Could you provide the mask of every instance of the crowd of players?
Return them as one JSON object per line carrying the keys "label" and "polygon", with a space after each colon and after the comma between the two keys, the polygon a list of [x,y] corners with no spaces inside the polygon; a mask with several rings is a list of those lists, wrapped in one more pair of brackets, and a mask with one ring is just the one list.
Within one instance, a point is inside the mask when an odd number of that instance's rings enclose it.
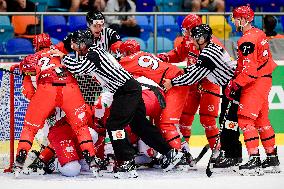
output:
{"label": "crowd of players", "polygon": [[[233,61],[221,43],[213,35],[210,27],[202,23],[201,18],[193,14],[186,16],[182,24],[184,38],[180,45],[171,51],[156,55],[140,51],[140,44],[134,40],[121,41],[119,35],[113,30],[104,26],[104,15],[97,11],[89,11],[86,17],[89,30],[72,32],[60,43],[52,45],[49,35],[44,33],[36,36],[33,41],[36,53],[28,56],[20,63],[20,70],[25,76],[23,82],[23,94],[30,100],[17,150],[14,172],[18,175],[22,173],[28,174],[32,172],[50,173],[53,169],[49,166],[58,160],[58,171],[67,176],[76,176],[83,170],[91,170],[96,177],[104,170],[113,173],[115,178],[137,178],[137,165],[146,163],[151,166],[159,167],[165,171],[176,169],[186,171],[195,168],[195,162],[190,154],[189,141],[194,116],[199,106],[200,122],[204,128],[208,142],[213,154],[210,161],[214,168],[238,167],[238,172],[242,175],[261,175],[265,172],[280,172],[274,131],[268,118],[268,94],[272,85],[272,73],[276,66],[272,58],[265,32],[251,26],[255,14],[249,6],[242,6],[235,9],[232,17],[238,31],[243,32],[243,36],[238,42],[238,61]],[[74,75],[90,75],[103,87],[103,92],[93,106],[89,106],[84,100]],[[49,144],[30,161],[29,154],[36,134],[50,116],[55,120],[50,126],[48,137]],[[246,146],[250,159],[242,165],[242,148],[239,138],[239,128],[243,131]],[[258,147],[260,138],[266,153],[266,159],[261,161]],[[220,97],[222,97],[221,115],[219,121],[223,129],[218,128],[216,121],[219,109]],[[187,61],[187,67],[183,70],[170,63]],[[68,52],[76,52],[76,58],[68,56]],[[32,81],[32,77],[36,77],[36,86]],[[224,95],[220,95],[220,85]]]}

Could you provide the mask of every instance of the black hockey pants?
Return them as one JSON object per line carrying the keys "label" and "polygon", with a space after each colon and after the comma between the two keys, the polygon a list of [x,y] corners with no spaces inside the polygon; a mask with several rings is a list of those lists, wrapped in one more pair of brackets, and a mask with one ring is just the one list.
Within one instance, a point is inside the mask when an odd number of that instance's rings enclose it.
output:
{"label": "black hockey pants", "polygon": [[151,124],[147,119],[146,116],[145,104],[142,98],[142,89],[139,83],[135,79],[130,79],[122,86],[116,91],[114,95],[109,117],[106,123],[106,127],[111,140],[116,158],[123,161],[130,160],[134,157],[135,150],[130,143],[125,132],[124,132],[123,128],[129,124],[131,128],[132,132],[136,134],[149,146],[153,148],[162,154],[165,154],[171,150],[170,146],[168,144],[164,139],[161,134],[159,129]]}
{"label": "black hockey pants", "polygon": [[[236,130],[230,129],[224,125],[223,124],[223,129],[220,136],[221,147],[222,148],[220,149],[225,151],[225,157],[228,158],[241,158],[242,156],[242,145],[239,139],[240,133],[239,128],[238,126]],[[238,122],[237,112],[238,110],[238,105],[233,103],[232,102],[231,108],[230,106],[229,112],[226,118],[227,121]],[[224,118],[224,115],[226,111],[229,101],[226,97],[222,97],[221,109],[221,113],[219,119],[219,124],[221,124]],[[239,102],[240,96],[240,90],[236,92],[236,96],[234,99]],[[224,94],[225,87],[222,87],[223,93],[221,94]]]}

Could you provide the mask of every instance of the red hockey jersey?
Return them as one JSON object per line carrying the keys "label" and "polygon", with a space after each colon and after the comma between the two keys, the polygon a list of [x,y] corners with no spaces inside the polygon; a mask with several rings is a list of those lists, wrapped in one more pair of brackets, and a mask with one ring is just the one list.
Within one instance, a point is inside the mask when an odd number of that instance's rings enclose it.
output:
{"label": "red hockey jersey", "polygon": [[163,78],[172,79],[179,75],[183,74],[183,70],[179,68],[176,66],[163,62],[157,57],[154,55],[150,53],[140,51],[132,55],[125,57],[120,60],[120,64],[121,64],[123,68],[133,75],[138,76],[144,76],[154,81],[159,84],[163,83]]}

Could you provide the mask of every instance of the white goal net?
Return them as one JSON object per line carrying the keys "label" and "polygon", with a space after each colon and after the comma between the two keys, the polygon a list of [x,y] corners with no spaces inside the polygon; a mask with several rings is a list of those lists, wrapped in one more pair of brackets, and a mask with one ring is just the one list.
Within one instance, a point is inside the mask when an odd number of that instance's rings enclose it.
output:
{"label": "white goal net", "polygon": [[[0,169],[7,169],[8,172],[14,160],[16,146],[22,129],[25,113],[28,105],[28,101],[24,97],[21,92],[22,78],[17,67],[17,63],[0,63],[0,128]],[[93,106],[95,100],[101,91],[101,87],[89,76],[78,76],[77,80],[86,102]],[[14,74],[8,73],[12,71]],[[10,70],[15,68],[15,70]]]}

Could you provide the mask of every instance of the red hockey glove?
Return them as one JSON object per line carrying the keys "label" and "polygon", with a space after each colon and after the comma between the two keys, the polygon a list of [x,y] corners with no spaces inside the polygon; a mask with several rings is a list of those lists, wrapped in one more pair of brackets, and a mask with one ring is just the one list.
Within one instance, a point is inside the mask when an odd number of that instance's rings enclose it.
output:
{"label": "red hockey glove", "polygon": [[19,66],[20,70],[21,73],[25,73],[27,75],[35,75],[36,71],[36,67],[38,63],[39,57],[35,55],[29,55],[27,56],[21,61]]}
{"label": "red hockey glove", "polygon": [[163,61],[164,62],[169,62],[169,58],[168,54],[164,53],[159,53],[161,54],[157,54],[157,57]]}
{"label": "red hockey glove", "polygon": [[230,100],[234,100],[234,95],[236,91],[240,88],[240,86],[232,80],[231,79],[227,86],[225,90],[225,94],[228,99]]}

